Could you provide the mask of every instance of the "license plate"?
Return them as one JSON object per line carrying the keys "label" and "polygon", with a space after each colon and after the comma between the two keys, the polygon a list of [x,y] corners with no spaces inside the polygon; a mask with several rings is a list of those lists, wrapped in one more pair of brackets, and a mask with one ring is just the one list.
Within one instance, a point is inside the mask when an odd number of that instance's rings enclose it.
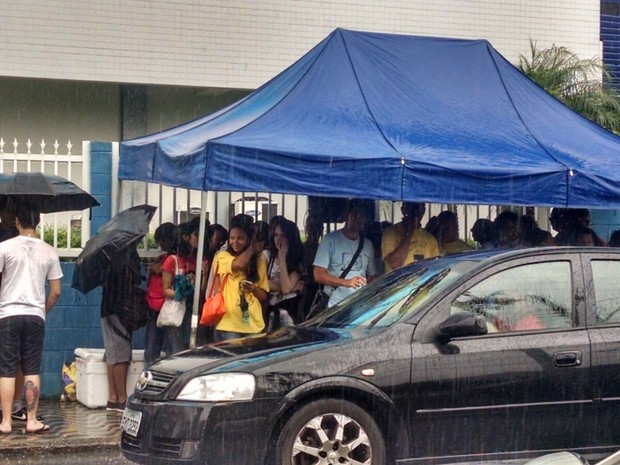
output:
{"label": "license plate", "polygon": [[132,436],[137,437],[141,421],[142,412],[132,410],[125,408],[121,422],[121,429],[128,434]]}

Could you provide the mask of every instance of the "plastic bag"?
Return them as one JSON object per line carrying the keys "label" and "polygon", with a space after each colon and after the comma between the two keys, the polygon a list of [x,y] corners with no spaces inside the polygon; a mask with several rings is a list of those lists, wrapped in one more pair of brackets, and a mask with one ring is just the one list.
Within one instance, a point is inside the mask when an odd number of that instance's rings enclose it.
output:
{"label": "plastic bag", "polygon": [[77,400],[76,393],[76,388],[77,370],[75,362],[68,363],[64,362],[62,368],[62,381],[63,391],[61,395],[60,402],[69,401],[73,402]]}
{"label": "plastic bag", "polygon": [[167,298],[166,299],[159,313],[156,323],[157,327],[163,327],[167,326],[178,327],[182,325],[186,309],[186,301],[184,300],[179,301]]}

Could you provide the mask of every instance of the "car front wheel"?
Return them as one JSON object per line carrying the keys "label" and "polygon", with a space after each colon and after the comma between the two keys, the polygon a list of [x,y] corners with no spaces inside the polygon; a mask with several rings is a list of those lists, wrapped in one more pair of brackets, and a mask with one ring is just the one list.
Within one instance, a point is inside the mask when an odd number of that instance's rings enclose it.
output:
{"label": "car front wheel", "polygon": [[347,401],[334,399],[326,399],[309,403],[293,414],[283,427],[277,445],[278,465],[330,465],[334,464],[365,465],[385,465],[385,444],[380,431],[372,417],[357,405]]}

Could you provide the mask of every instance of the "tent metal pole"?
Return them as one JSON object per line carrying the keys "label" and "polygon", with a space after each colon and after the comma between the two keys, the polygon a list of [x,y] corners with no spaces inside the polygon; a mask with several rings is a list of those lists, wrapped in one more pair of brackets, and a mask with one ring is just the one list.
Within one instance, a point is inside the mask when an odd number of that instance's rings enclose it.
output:
{"label": "tent metal pole", "polygon": [[196,345],[196,336],[198,325],[198,311],[200,300],[200,293],[202,277],[203,255],[204,238],[206,233],[206,216],[207,192],[202,190],[201,197],[201,207],[200,216],[199,235],[197,253],[196,267],[194,287],[194,296],[193,300],[190,337],[190,348],[194,348]]}

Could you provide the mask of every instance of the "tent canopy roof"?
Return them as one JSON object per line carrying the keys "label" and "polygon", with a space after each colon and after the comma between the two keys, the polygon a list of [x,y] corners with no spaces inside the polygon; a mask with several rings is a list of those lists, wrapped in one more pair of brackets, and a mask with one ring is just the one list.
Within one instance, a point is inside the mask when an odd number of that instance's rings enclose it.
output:
{"label": "tent canopy roof", "polygon": [[337,29],[294,64],[243,99],[216,113],[160,133],[121,143],[119,178],[204,190],[272,192],[326,196],[453,203],[620,208],[620,172],[618,168],[619,138],[575,113],[524,76],[485,40],[466,40],[373,33]]}

